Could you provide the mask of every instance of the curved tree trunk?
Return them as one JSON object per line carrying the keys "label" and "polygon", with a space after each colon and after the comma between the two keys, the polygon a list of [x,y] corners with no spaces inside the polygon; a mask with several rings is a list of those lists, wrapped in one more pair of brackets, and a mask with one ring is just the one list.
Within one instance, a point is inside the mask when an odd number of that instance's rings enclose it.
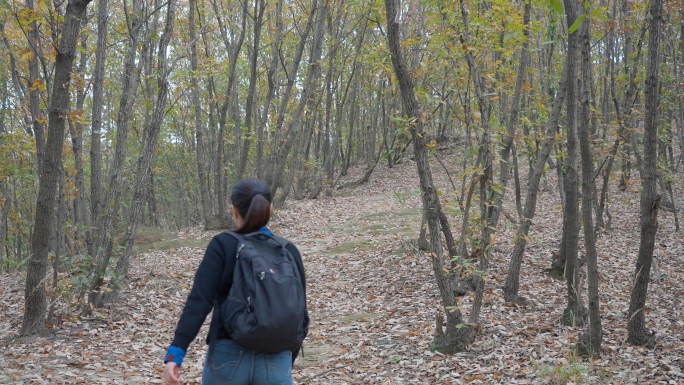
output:
{"label": "curved tree trunk", "polygon": [[[428,159],[420,107],[414,92],[413,80],[401,51],[401,43],[399,25],[396,19],[398,11],[398,0],[385,0],[388,24],[387,35],[393,66],[400,88],[404,114],[415,123],[409,127],[414,141],[414,152],[419,176],[423,209],[428,225],[430,236],[431,259],[447,320],[446,331],[436,336],[434,341],[440,350],[447,352],[463,351],[473,340],[475,335],[475,327],[467,326],[458,328],[457,325],[463,326],[463,320],[455,298],[449,275],[444,273],[444,263],[440,232],[440,219],[439,214],[441,210],[438,194],[432,179],[432,175]],[[436,329],[441,330],[441,323]]]}
{"label": "curved tree trunk", "polygon": [[522,215],[521,224],[516,235],[515,243],[508,270],[504,287],[504,298],[506,302],[525,302],[525,299],[519,296],[519,278],[523,255],[528,237],[528,233],[532,223],[536,210],[536,205],[540,180],[544,170],[545,163],[551,152],[555,141],[555,134],[566,93],[567,62],[561,76],[560,88],[554,101],[541,150],[537,156],[535,166],[532,173],[529,178],[529,186],[526,194],[524,207]]}

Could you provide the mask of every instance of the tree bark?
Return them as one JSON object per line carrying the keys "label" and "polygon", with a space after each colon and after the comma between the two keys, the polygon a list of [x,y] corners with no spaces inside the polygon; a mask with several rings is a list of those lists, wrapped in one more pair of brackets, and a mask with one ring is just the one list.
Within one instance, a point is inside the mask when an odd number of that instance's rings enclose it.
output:
{"label": "tree bark", "polygon": [[661,198],[657,193],[657,129],[659,87],[658,81],[660,37],[663,20],[663,0],[651,0],[650,13],[648,50],[648,60],[645,86],[644,154],[641,170],[642,190],[640,202],[640,242],[628,313],[628,342],[635,345],[653,347],[655,343],[655,334],[647,329],[645,323],[645,313],[646,301],[655,241],[658,226],[657,221],[658,210]]}
{"label": "tree bark", "polygon": [[[80,120],[70,118],[68,121],[74,158],[74,167],[76,171],[75,179],[77,192],[73,202],[74,212],[74,220],[81,242],[85,240],[87,252],[92,256],[92,234],[90,229],[91,225],[91,211],[88,205],[83,160],[83,133],[84,127]],[[77,93],[76,108],[79,116],[82,114],[86,97],[86,91],[82,83],[77,88]],[[85,73],[88,55],[86,53],[86,36],[82,36],[82,44],[83,50],[81,53],[78,71],[81,76]]]}
{"label": "tree bark", "polygon": [[204,127],[202,121],[202,109],[200,103],[198,78],[197,47],[197,38],[195,30],[195,17],[197,13],[196,0],[189,0],[189,25],[190,51],[190,59],[192,75],[191,78],[191,93],[194,112],[195,138],[196,165],[198,174],[202,218],[206,225],[211,215],[211,204],[209,200],[209,182],[207,174],[206,153],[207,146],[205,142],[204,133]]}
{"label": "tree bark", "polygon": [[528,234],[535,214],[540,180],[543,173],[546,160],[549,156],[555,142],[555,136],[562,107],[567,91],[567,62],[566,62],[560,82],[560,88],[553,103],[552,109],[547,126],[543,144],[540,152],[538,153],[533,171],[529,178],[529,186],[526,194],[524,208],[522,216],[521,223],[515,238],[515,243],[508,270],[504,287],[504,298],[506,302],[525,302],[525,299],[519,296],[519,277],[522,260],[528,238]]}
{"label": "tree bark", "polygon": [[[568,36],[568,54],[567,117],[567,154],[565,166],[564,185],[565,193],[564,218],[563,227],[565,266],[564,270],[567,283],[568,304],[561,318],[562,323],[568,325],[580,325],[584,323],[584,311],[582,307],[579,286],[578,252],[579,226],[578,156],[577,101],[578,97],[577,86],[577,65],[579,32],[575,31]],[[583,11],[582,5],[574,0],[564,0],[568,30]]]}
{"label": "tree bark", "polygon": [[5,247],[5,242],[8,230],[8,218],[11,207],[12,202],[11,197],[8,186],[4,181],[0,181],[0,192],[2,192],[4,198],[4,202],[0,219],[0,273],[4,272],[3,268],[4,264],[4,258],[9,257],[4,255]]}
{"label": "tree bark", "polygon": [[595,196],[592,186],[594,186],[594,168],[591,150],[590,105],[591,90],[593,83],[591,72],[591,62],[590,17],[587,17],[580,27],[581,64],[580,68],[581,78],[581,102],[579,135],[582,170],[582,216],[584,235],[585,254],[587,266],[588,289],[589,327],[581,337],[577,347],[581,356],[600,356],[602,340],[602,329],[600,315],[600,309],[596,239],[593,222],[593,200]]}
{"label": "tree bark", "polygon": [[173,33],[175,12],[176,5],[174,0],[169,0],[167,7],[167,12],[165,28],[160,39],[157,55],[158,91],[153,116],[150,124],[146,129],[146,140],[140,153],[138,160],[139,169],[137,173],[127,229],[122,244],[123,249],[115,269],[115,273],[109,286],[112,290],[108,292],[114,295],[120,290],[122,281],[127,275],[130,257],[138,224],[140,220],[145,202],[146,194],[159,134],[166,111],[169,84],[168,77],[170,70],[167,61],[167,49]]}
{"label": "tree bark", "polygon": [[235,181],[240,180],[244,174],[249,156],[249,149],[251,145],[252,127],[252,123],[254,112],[254,101],[256,88],[257,74],[257,61],[259,54],[259,49],[263,19],[265,8],[264,0],[255,0],[254,8],[255,20],[252,53],[250,60],[250,76],[248,93],[245,108],[245,122],[246,132],[242,149],[240,153],[240,158],[235,177]]}
{"label": "tree bark", "polygon": [[[40,78],[40,63],[43,59],[44,61],[41,40],[39,24],[34,20],[29,25],[29,30],[27,34],[28,44],[32,52],[32,56],[29,61],[29,105],[32,122],[31,126],[36,143],[36,162],[39,178],[42,177],[44,163],[44,159],[46,148],[45,136],[43,122],[43,113],[40,107],[41,91],[38,83],[42,81],[46,84],[47,89],[49,80]],[[34,10],[35,6],[33,0],[26,0],[27,9]]]}
{"label": "tree bark", "polygon": [[[117,114],[117,128],[116,141],[109,179],[108,189],[98,210],[98,217],[93,219],[97,233],[93,243],[94,261],[87,282],[87,300],[82,309],[84,314],[90,314],[99,299],[99,289],[104,282],[104,277],[110,260],[114,234],[114,222],[118,214],[123,181],[122,179],[123,167],[127,150],[127,141],[133,104],[138,86],[138,73],[140,68],[136,66],[138,43],[140,35],[142,0],[135,0],[133,4],[133,14],[130,19],[128,43],[127,51],[122,74],[122,91]],[[139,60],[138,66],[142,65],[145,60]]]}
{"label": "tree bark", "polygon": [[[90,190],[91,218],[94,220],[99,217],[99,213],[102,203],[102,155],[101,144],[102,122],[102,114],[104,83],[104,69],[106,58],[107,42],[108,0],[98,0],[97,32],[96,61],[93,73],[93,89],[92,102],[90,164]],[[91,249],[89,254],[93,255],[94,251]],[[90,236],[90,242],[92,245],[92,236]]]}
{"label": "tree bark", "polygon": [[271,187],[272,193],[275,194],[273,187],[281,182],[275,179],[281,178],[275,170],[278,169],[280,145],[282,138],[283,127],[285,116],[303,54],[307,39],[316,21],[318,0],[313,0],[312,5],[307,23],[300,36],[300,39],[296,47],[294,57],[290,67],[286,74],[287,81],[281,97],[272,144],[271,153],[267,161],[266,169],[264,175],[264,179]]}
{"label": "tree bark", "polygon": [[[237,62],[244,40],[246,32],[246,22],[248,15],[247,0],[243,0],[242,5],[243,9],[241,19],[240,35],[232,47],[225,35],[225,31],[219,16],[220,14],[216,1],[211,1],[224,37],[224,41],[226,48],[230,53],[229,60],[230,64],[229,69],[229,77],[219,117],[219,131],[217,141],[216,155],[217,165],[215,171],[214,186],[215,184],[215,199],[218,203],[218,213],[215,213],[219,223],[225,222],[223,218],[231,219],[227,212],[226,206],[227,196],[225,189],[224,172],[225,168],[224,161],[225,149],[224,140],[229,104],[235,102],[234,98],[236,78]],[[208,231],[211,226],[206,226]]]}
{"label": "tree bark", "polygon": [[401,39],[397,17],[399,8],[397,0],[386,0],[385,5],[387,16],[387,36],[393,66],[401,92],[401,97],[405,115],[412,123],[409,128],[414,141],[414,152],[419,176],[423,208],[428,224],[430,235],[431,258],[447,320],[446,332],[435,337],[435,344],[442,350],[448,352],[462,351],[474,340],[475,330],[472,326],[464,326],[460,311],[458,308],[449,277],[444,271],[443,252],[440,233],[440,204],[438,195],[432,179],[432,175],[428,159],[424,133],[419,104],[414,92],[413,81],[407,64],[401,51]]}
{"label": "tree bark", "polygon": [[[323,38],[325,34],[325,21],[328,10],[328,0],[321,0],[322,4],[317,4],[312,10],[313,23],[315,26],[307,76],[302,84],[302,93],[297,107],[292,116],[289,128],[283,131],[282,135],[278,140],[274,140],[270,160],[269,177],[265,180],[270,186],[272,193],[274,196],[280,186],[286,160],[301,128],[304,109],[312,96],[321,72],[321,58],[322,52]],[[277,137],[277,132],[282,129],[282,123],[281,116],[284,120],[284,115],[280,115],[276,125],[276,139]],[[281,104],[281,113],[284,112],[285,105]],[[288,79],[288,89],[290,86],[290,79]]]}
{"label": "tree bark", "polygon": [[265,101],[263,107],[262,115],[257,127],[257,178],[264,178],[264,146],[265,144],[264,131],[269,113],[271,102],[275,94],[276,84],[276,73],[279,57],[279,46],[282,40],[283,34],[282,7],[282,0],[279,0],[276,4],[276,13],[274,17],[276,21],[276,33],[275,40],[272,44],[271,49],[271,61],[267,73],[268,89]]}
{"label": "tree bark", "polygon": [[53,88],[49,105],[48,132],[45,156],[42,167],[43,171],[36,206],[35,224],[31,242],[31,256],[28,266],[25,291],[25,302],[24,315],[20,334],[24,336],[44,331],[45,325],[45,314],[47,305],[45,284],[50,235],[54,221],[54,207],[58,175],[62,164],[62,149],[64,136],[66,111],[69,104],[69,93],[74,57],[82,19],[90,0],[75,0],[68,3],[63,25],[61,38],[55,60]]}

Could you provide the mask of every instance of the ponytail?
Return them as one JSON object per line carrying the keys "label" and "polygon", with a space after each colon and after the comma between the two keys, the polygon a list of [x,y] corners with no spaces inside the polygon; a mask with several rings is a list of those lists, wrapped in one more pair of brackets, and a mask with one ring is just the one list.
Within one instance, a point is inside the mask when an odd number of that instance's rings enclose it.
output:
{"label": "ponytail", "polygon": [[240,226],[233,230],[239,233],[249,233],[257,231],[268,223],[270,216],[272,198],[269,186],[262,180],[254,178],[245,178],[236,183],[231,192],[231,202],[236,208],[243,221]]}

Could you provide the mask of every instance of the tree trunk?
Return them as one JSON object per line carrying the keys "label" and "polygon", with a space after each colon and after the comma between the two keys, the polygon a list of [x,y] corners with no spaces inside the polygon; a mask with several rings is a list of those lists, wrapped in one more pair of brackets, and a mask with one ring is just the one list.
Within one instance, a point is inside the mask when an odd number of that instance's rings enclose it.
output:
{"label": "tree trunk", "polygon": [[[89,315],[99,298],[99,289],[104,282],[104,278],[111,256],[115,218],[118,216],[121,192],[123,182],[122,177],[123,167],[127,150],[127,141],[131,114],[138,85],[138,74],[140,67],[136,68],[137,49],[140,35],[142,0],[135,0],[133,4],[133,14],[131,18],[129,42],[122,74],[122,90],[117,117],[117,127],[116,142],[107,192],[98,211],[98,218],[93,217],[98,237],[94,237],[93,249],[94,253],[93,264],[87,283],[87,300],[82,309],[84,314]],[[139,60],[138,66],[142,65],[145,60]]]}
{"label": "tree trunk", "polygon": [[444,271],[443,252],[440,233],[440,202],[433,181],[427,154],[427,149],[419,105],[413,89],[413,80],[402,54],[399,24],[397,20],[398,6],[398,0],[385,0],[388,24],[387,35],[393,67],[400,87],[404,114],[414,122],[409,129],[414,140],[414,152],[419,176],[423,209],[427,220],[430,233],[431,258],[447,320],[446,332],[435,337],[435,344],[440,350],[448,352],[462,351],[474,340],[475,330],[472,326],[464,326],[460,311],[458,308],[449,277]]}
{"label": "tree trunk", "polygon": [[648,45],[649,51],[645,87],[644,151],[641,170],[642,190],[640,202],[640,229],[640,242],[628,314],[628,342],[635,345],[653,347],[655,343],[655,334],[647,329],[645,323],[645,306],[657,228],[657,217],[661,197],[656,193],[657,183],[657,133],[658,125],[657,118],[659,90],[658,82],[660,37],[663,20],[663,0],[652,0],[650,7],[649,38]]}
{"label": "tree trunk", "polygon": [[[231,48],[230,43],[225,35],[225,30],[222,24],[218,7],[216,1],[212,1],[217,20],[220,25],[226,48],[230,53],[229,60],[230,64],[228,81],[220,113],[219,126],[219,131],[217,140],[216,157],[217,164],[214,181],[215,189],[215,199],[218,204],[218,212],[215,217],[215,221],[219,223],[221,228],[226,221],[232,221],[231,217],[228,213],[226,207],[227,195],[225,189],[226,184],[224,179],[225,161],[224,157],[225,153],[224,137],[227,120],[228,110],[231,104],[235,102],[235,90],[237,62],[244,40],[246,32],[246,22],[248,15],[247,0],[243,0],[242,5],[243,9],[241,19],[240,35]],[[206,230],[213,230],[215,226],[210,226],[207,223]]]}
{"label": "tree trunk", "polygon": [[54,207],[58,175],[62,164],[62,148],[64,136],[66,111],[69,104],[69,91],[77,41],[80,31],[81,22],[90,0],[75,0],[68,3],[63,25],[61,40],[56,55],[52,95],[49,103],[48,134],[46,149],[36,208],[35,222],[31,245],[31,255],[26,279],[24,316],[20,333],[23,336],[43,331],[45,327],[46,295],[45,279],[48,256],[50,234],[53,228],[54,218]]}
{"label": "tree trunk", "polygon": [[[568,325],[579,325],[584,323],[584,316],[579,289],[578,248],[579,232],[578,150],[577,113],[577,65],[579,33],[576,31],[568,36],[568,52],[567,103],[567,153],[564,180],[565,197],[563,229],[565,265],[564,273],[567,281],[568,303],[561,319],[562,323]],[[574,0],[564,0],[568,29],[572,26],[582,12],[582,5]]]}
{"label": "tree trunk", "polygon": [[[311,53],[309,59],[309,69],[307,76],[302,84],[302,93],[297,107],[292,116],[288,129],[283,130],[283,134],[278,140],[273,142],[269,168],[270,174],[266,181],[270,186],[273,195],[275,196],[280,185],[282,176],[287,158],[301,128],[304,109],[312,96],[321,72],[321,65],[320,60],[322,52],[323,40],[325,32],[325,21],[328,10],[328,0],[321,0],[323,4],[319,4],[312,9],[312,16],[315,25]],[[282,122],[280,114],[276,126],[276,138],[278,131],[282,129]],[[284,112],[285,105],[281,104],[281,113]],[[288,89],[290,86],[290,79],[288,79]]]}
{"label": "tree trunk", "polygon": [[[74,167],[76,171],[75,179],[77,192],[73,202],[74,212],[74,220],[81,243],[85,239],[87,253],[92,256],[92,234],[90,229],[91,223],[91,211],[87,201],[83,159],[83,133],[84,127],[79,119],[68,119],[70,133],[74,158]],[[77,88],[77,93],[76,108],[80,115],[83,111],[86,94],[83,84],[80,84]],[[83,35],[82,40],[83,51],[81,53],[78,71],[81,74],[85,74],[87,61],[86,39]]]}
{"label": "tree trunk", "polygon": [[[354,87],[352,91],[352,99],[350,103],[350,107],[348,112],[349,116],[349,133],[347,139],[347,148],[346,153],[347,155],[342,165],[341,174],[342,176],[346,176],[349,168],[351,164],[351,160],[353,147],[353,139],[355,131],[355,126],[358,108],[358,92],[357,87],[358,83],[355,83]],[[359,144],[357,142],[357,147]]]}
{"label": "tree trunk", "polygon": [[245,122],[246,132],[241,153],[240,158],[235,177],[235,181],[241,179],[245,171],[249,154],[249,150],[251,143],[252,122],[254,113],[254,100],[256,88],[257,74],[257,61],[259,54],[261,32],[263,21],[263,16],[265,8],[264,0],[255,0],[254,9],[254,13],[256,16],[254,28],[254,38],[252,52],[250,59],[250,73],[249,86],[245,109]]}
{"label": "tree trunk", "polygon": [[326,186],[331,186],[334,180],[334,166],[337,153],[336,151],[325,151],[332,142],[332,148],[337,148],[337,135],[330,139],[330,133],[331,131],[330,124],[333,106],[333,77],[336,52],[337,52],[336,46],[333,47],[328,55],[328,68],[325,79],[325,86],[326,98],[325,113],[324,128],[326,135],[324,139],[325,143],[324,150],[324,162],[323,166],[326,178]]}
{"label": "tree trunk", "polygon": [[591,149],[590,112],[590,103],[591,89],[593,84],[591,72],[590,16],[580,26],[581,64],[580,68],[581,78],[581,107],[579,119],[579,134],[582,170],[582,217],[584,232],[584,239],[587,267],[588,287],[589,329],[580,337],[580,341],[577,346],[581,356],[600,356],[602,339],[602,329],[600,317],[597,255],[595,234],[593,222],[593,205],[594,193],[593,189],[594,183],[594,170]]}
{"label": "tree trunk", "polygon": [[273,195],[275,193],[272,187],[280,182],[275,180],[280,176],[275,176],[278,162],[278,154],[280,147],[285,116],[291,95],[303,54],[307,39],[313,26],[316,21],[317,0],[313,0],[312,6],[307,23],[300,36],[300,39],[296,47],[294,57],[290,69],[286,71],[287,79],[286,85],[281,97],[275,129],[272,144],[271,153],[267,161],[266,169],[264,175],[264,180],[271,186]]}
{"label": "tree trunk", "polygon": [[55,228],[53,232],[53,243],[52,247],[54,254],[52,261],[53,265],[52,284],[52,294],[48,308],[49,308],[46,320],[51,323],[54,319],[54,313],[58,296],[57,286],[63,253],[65,246],[66,237],[64,232],[67,216],[67,203],[65,197],[65,172],[62,166],[60,173],[58,182],[57,205],[57,220]]}
{"label": "tree trunk", "polygon": [[191,94],[194,113],[196,162],[201,202],[201,207],[202,219],[206,225],[211,215],[211,205],[209,195],[209,182],[207,174],[206,151],[207,146],[205,142],[204,133],[204,126],[202,122],[202,109],[200,103],[198,78],[197,47],[197,37],[195,31],[195,17],[197,13],[196,4],[196,0],[189,0],[189,37],[191,41],[190,50],[190,59],[192,75],[191,78]]}
{"label": "tree trunk", "polygon": [[257,178],[264,178],[264,160],[263,162],[265,141],[264,134],[264,129],[269,115],[270,105],[275,93],[276,85],[276,72],[279,61],[279,46],[282,40],[283,34],[282,7],[282,0],[279,0],[276,4],[276,12],[275,16],[276,24],[276,35],[275,40],[272,44],[271,49],[271,61],[267,73],[268,89],[265,101],[263,107],[262,115],[257,128]]}
{"label": "tree trunk", "polygon": [[2,192],[4,198],[4,202],[0,219],[0,273],[4,272],[3,271],[4,259],[3,254],[5,250],[5,244],[6,238],[8,231],[8,218],[11,207],[12,202],[11,197],[8,186],[4,181],[0,181],[0,192]]}
{"label": "tree trunk", "polygon": [[[46,148],[44,128],[43,123],[43,113],[40,107],[41,100],[40,87],[36,86],[38,82],[42,80],[46,84],[50,81],[47,79],[40,79],[40,70],[39,66],[44,59],[43,56],[40,31],[38,23],[34,20],[29,25],[27,36],[28,42],[32,52],[32,56],[29,61],[29,77],[28,81],[29,87],[29,106],[31,114],[33,135],[36,141],[37,167],[39,178],[42,177],[44,163],[44,159]],[[34,10],[34,0],[26,0],[27,9]],[[50,87],[47,84],[46,88]]]}
{"label": "tree trunk", "polygon": [[[98,0],[98,6],[97,43],[95,55],[96,61],[93,73],[93,84],[91,130],[90,167],[90,189],[91,217],[94,222],[100,216],[99,211],[102,204],[102,184],[101,180],[102,176],[102,153],[101,144],[102,122],[102,114],[104,83],[104,70],[107,46],[108,0]],[[90,254],[94,255],[94,250],[90,249]],[[90,242],[92,245],[92,236],[90,236]]]}
{"label": "tree trunk", "polygon": [[524,209],[522,214],[521,223],[515,238],[515,243],[508,270],[504,287],[504,298],[506,302],[525,302],[525,299],[519,296],[519,278],[523,255],[525,250],[529,230],[536,211],[536,204],[538,195],[539,185],[546,161],[549,156],[555,141],[555,134],[559,119],[563,103],[565,99],[567,86],[567,61],[561,74],[560,88],[553,104],[546,131],[543,144],[540,152],[538,153],[533,171],[529,178],[529,186],[526,195]]}
{"label": "tree trunk", "polygon": [[168,74],[173,69],[168,67],[167,60],[167,49],[173,33],[176,3],[172,0],[168,2],[165,29],[161,36],[157,53],[158,92],[152,120],[146,130],[146,140],[143,145],[138,160],[139,169],[137,173],[127,229],[123,241],[121,254],[116,266],[114,276],[109,286],[112,290],[104,297],[107,302],[119,292],[122,282],[127,275],[130,257],[138,224],[142,215],[148,184],[157,144],[157,140],[166,111],[168,95]]}
{"label": "tree trunk", "polygon": [[147,201],[149,216],[149,220],[150,226],[157,227],[161,226],[158,208],[157,205],[157,200],[155,190],[155,174],[153,170],[150,170],[150,179],[148,184],[147,193]]}

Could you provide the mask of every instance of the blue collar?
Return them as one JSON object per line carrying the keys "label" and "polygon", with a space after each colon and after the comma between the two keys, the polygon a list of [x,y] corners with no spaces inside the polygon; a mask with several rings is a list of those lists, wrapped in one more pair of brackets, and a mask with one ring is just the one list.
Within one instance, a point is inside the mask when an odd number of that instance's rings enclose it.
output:
{"label": "blue collar", "polygon": [[269,229],[265,226],[263,226],[257,231],[271,235],[274,235],[274,233]]}

